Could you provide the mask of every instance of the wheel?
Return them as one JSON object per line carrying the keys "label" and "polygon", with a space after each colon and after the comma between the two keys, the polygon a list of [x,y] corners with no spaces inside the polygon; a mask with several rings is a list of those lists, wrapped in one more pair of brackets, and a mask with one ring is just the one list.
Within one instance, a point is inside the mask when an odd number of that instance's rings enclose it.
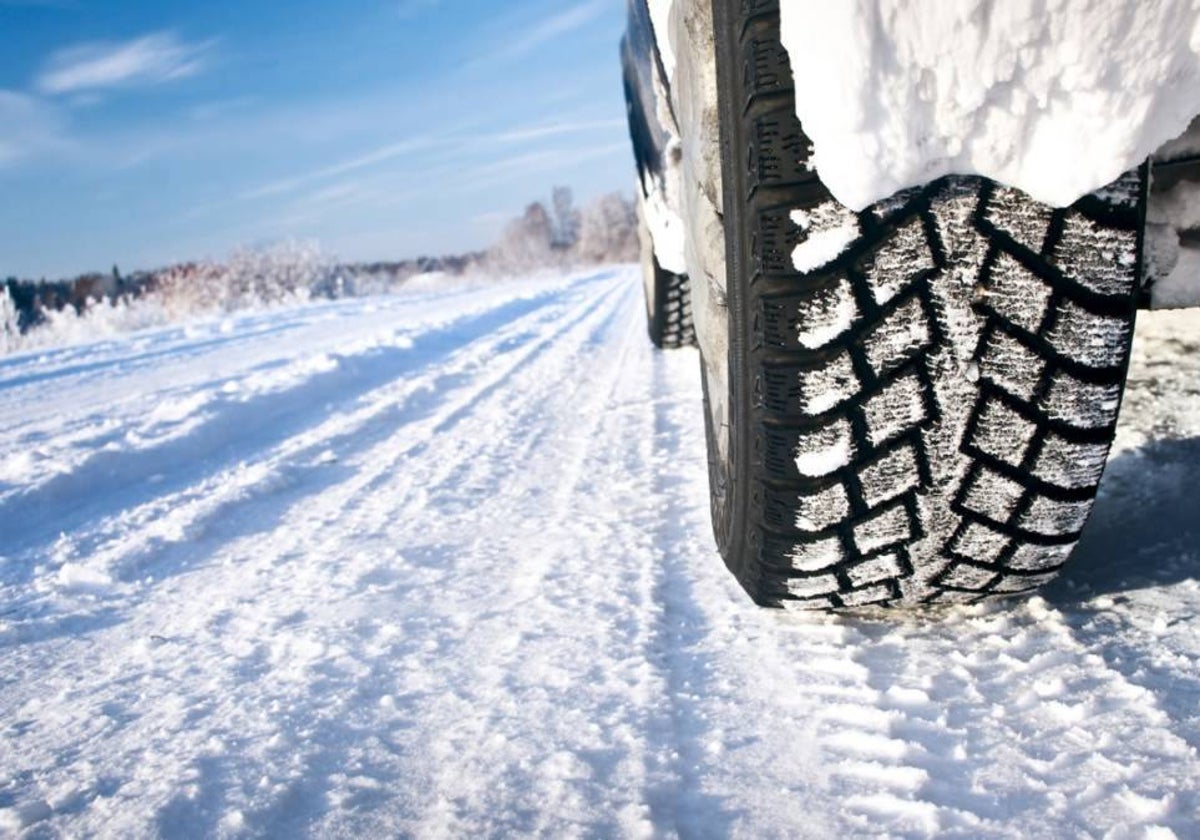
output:
{"label": "wheel", "polygon": [[667,271],[661,267],[654,253],[651,237],[645,219],[640,191],[638,209],[640,249],[647,318],[648,333],[653,344],[663,350],[695,345],[695,336],[688,280],[686,276]]}
{"label": "wheel", "polygon": [[714,0],[729,329],[727,353],[703,364],[714,531],[723,559],[753,599],[760,604],[811,609],[969,602],[1031,591],[1054,576],[1074,546],[1090,510],[1115,428],[1132,334],[1147,178],[1141,169],[1064,209],[1049,208],[1012,189],[979,178],[953,177],[908,190],[856,214],[835,201],[806,163],[808,143],[795,116],[790,68],[778,37],[777,3],[764,0]]}

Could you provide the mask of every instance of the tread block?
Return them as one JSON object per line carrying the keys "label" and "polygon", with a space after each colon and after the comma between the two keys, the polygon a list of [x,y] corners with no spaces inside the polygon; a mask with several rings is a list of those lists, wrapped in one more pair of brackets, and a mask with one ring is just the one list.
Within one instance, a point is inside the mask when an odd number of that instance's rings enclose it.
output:
{"label": "tread block", "polygon": [[780,606],[788,611],[809,613],[819,611],[831,611],[837,606],[830,597],[804,598],[790,597],[781,601]]}
{"label": "tread block", "polygon": [[886,584],[881,583],[863,588],[840,593],[839,597],[843,605],[849,607],[867,606],[873,604],[882,604],[895,599],[898,594],[893,587]]}
{"label": "tread block", "polygon": [[1034,572],[1057,568],[1063,564],[1074,547],[1074,543],[1063,545],[1052,545],[1048,546],[1022,542],[1005,562],[1005,565],[1014,570]]}
{"label": "tread block", "polygon": [[1020,467],[1038,430],[1037,424],[1026,419],[997,399],[987,399],[981,407],[970,442],[981,451],[1015,467]]}
{"label": "tread block", "polygon": [[794,433],[795,443],[791,453],[795,472],[799,475],[816,478],[831,474],[851,463],[855,452],[855,446],[850,422],[844,420],[840,420],[820,429]]}
{"label": "tread block", "polygon": [[885,553],[860,562],[850,567],[846,574],[855,587],[860,587],[886,580],[896,579],[904,576],[905,570],[898,557],[895,553]]}
{"label": "tread block", "polygon": [[1038,353],[1007,333],[995,332],[984,344],[983,353],[978,363],[980,376],[1012,395],[1026,401],[1034,399],[1043,372],[1047,363]]}
{"label": "tread block", "polygon": [[968,486],[963,505],[967,510],[1001,523],[1007,523],[1014,512],[1024,493],[1024,488],[1018,483],[986,467],[982,467],[975,473]]}
{"label": "tread block", "polygon": [[918,199],[924,191],[921,187],[911,187],[900,191],[876,203],[869,208],[869,212],[877,219],[882,222],[887,222],[900,215],[908,212],[914,201]]}
{"label": "tread block", "polygon": [[810,294],[795,299],[796,339],[801,346],[810,349],[820,349],[841,336],[855,324],[861,317],[850,282],[846,277],[842,276],[833,283]]}
{"label": "tread block", "polygon": [[1110,427],[1115,423],[1120,402],[1121,388],[1116,384],[1096,384],[1083,381],[1064,371],[1057,371],[1052,377],[1045,395],[1039,402],[1039,407],[1052,419],[1083,429],[1098,429]]}
{"label": "tread block", "polygon": [[982,563],[995,563],[1011,542],[1005,535],[980,522],[969,520],[960,526],[950,544],[951,551],[964,558]]}
{"label": "tread block", "polygon": [[1033,474],[1044,481],[1057,486],[1072,489],[1090,488],[1098,484],[1106,462],[1109,446],[1103,443],[1078,443],[1066,440],[1052,431],[1045,440],[1032,469]]}
{"label": "tread block", "polygon": [[791,266],[805,275],[818,273],[841,259],[844,253],[860,239],[862,233],[858,215],[831,199],[805,209],[795,208],[788,213],[797,233],[797,240],[791,255]]}
{"label": "tread block", "polygon": [[1047,339],[1059,354],[1091,368],[1105,368],[1119,365],[1125,356],[1132,325],[1129,319],[1097,314],[1089,311],[1073,301],[1067,300],[1062,303],[1056,314],[1053,325],[1047,333]]}
{"label": "tread block", "polygon": [[751,38],[743,44],[743,55],[745,76],[744,81],[748,93],[753,96],[790,92],[793,88],[793,79],[786,51],[778,40]]}
{"label": "tread block", "polygon": [[750,139],[748,158],[748,188],[784,186],[790,184],[815,181],[817,176],[814,170],[810,169],[807,162],[811,154],[811,142],[802,131],[793,111],[787,107],[757,117]]}
{"label": "tread block", "polygon": [[855,547],[863,555],[891,546],[904,544],[914,537],[907,508],[902,505],[893,505],[854,525],[853,536]]}
{"label": "tread block", "polygon": [[878,446],[896,438],[904,433],[921,425],[926,419],[926,404],[923,396],[924,388],[916,373],[909,373],[900,377],[883,389],[870,397],[862,406],[870,445]]}
{"label": "tread block", "polygon": [[1011,595],[1033,591],[1057,577],[1057,570],[1049,573],[1036,575],[1007,575],[1003,576],[991,586],[991,593]]}
{"label": "tread block", "polygon": [[798,275],[792,260],[792,253],[801,240],[801,230],[792,219],[788,208],[771,208],[760,211],[751,241],[752,256],[757,267],[758,273],[765,275],[782,275],[794,277]]}
{"label": "tread block", "polygon": [[991,265],[987,287],[983,293],[988,307],[1003,319],[1020,327],[1031,333],[1038,332],[1050,306],[1052,297],[1052,289],[1009,254],[1001,252]]}
{"label": "tread block", "polygon": [[1054,500],[1044,496],[1036,496],[1029,508],[1021,516],[1018,524],[1023,528],[1032,532],[1048,536],[1055,536],[1078,533],[1083,527],[1092,507],[1092,500],[1080,501],[1066,501]]}
{"label": "tread block", "polygon": [[891,450],[857,472],[864,500],[870,508],[874,508],[916,489],[920,483],[920,476],[916,451],[912,445],[904,445]]}
{"label": "tread block", "polygon": [[993,570],[985,567],[963,562],[956,562],[937,579],[940,585],[956,589],[983,592],[1000,576]]}
{"label": "tread block", "polygon": [[920,277],[936,268],[936,260],[921,218],[914,218],[898,228],[889,236],[870,254],[860,259],[856,267],[867,277],[876,303],[883,305]]}
{"label": "tread block", "polygon": [[845,552],[839,537],[830,536],[807,541],[790,541],[791,547],[786,556],[791,570],[802,572],[816,572],[828,569],[842,562],[845,558]]}
{"label": "tread block", "polygon": [[785,585],[788,593],[793,596],[800,598],[809,598],[838,592],[839,584],[837,577],[831,573],[806,577],[794,577],[788,578]]}
{"label": "tread block", "polygon": [[851,509],[848,495],[842,483],[835,483],[823,489],[809,493],[790,491],[780,491],[769,488],[765,491],[764,519],[775,528],[791,528],[810,533],[823,531],[837,524],[850,515]]}
{"label": "tread block", "polygon": [[1037,255],[1042,253],[1053,215],[1053,210],[1030,200],[1023,192],[1012,188],[996,185],[984,211],[984,218],[993,229],[1009,237],[1015,242]]}
{"label": "tread block", "polygon": [[919,297],[914,296],[899,307],[864,336],[862,343],[868,363],[877,376],[883,377],[902,366],[907,362],[929,349],[933,342],[929,318]]}
{"label": "tread block", "polygon": [[826,364],[810,369],[788,368],[773,368],[764,372],[763,387],[763,402],[773,411],[789,414],[820,415],[843,403],[858,393],[861,386],[854,369],[852,359],[848,352],[842,351]]}
{"label": "tread block", "polygon": [[1065,215],[1061,236],[1053,251],[1051,259],[1065,274],[1096,293],[1124,297],[1133,291],[1137,275],[1136,253],[1125,232],[1099,225],[1076,211]]}
{"label": "tread block", "polygon": [[815,290],[802,294],[762,299],[764,341],[770,346],[789,350],[818,349],[827,345],[847,332],[861,317],[848,280],[843,276]]}

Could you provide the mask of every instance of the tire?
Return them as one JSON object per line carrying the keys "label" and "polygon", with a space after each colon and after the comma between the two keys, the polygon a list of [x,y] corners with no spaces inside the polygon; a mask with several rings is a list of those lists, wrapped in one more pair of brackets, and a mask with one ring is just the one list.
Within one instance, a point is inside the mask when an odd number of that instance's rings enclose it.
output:
{"label": "tire", "polygon": [[[778,37],[777,2],[714,0],[729,314],[728,368],[722,382],[703,364],[714,531],[724,561],[757,604],[807,609],[973,602],[1032,591],[1054,577],[1076,542],[1090,510],[1114,432],[1132,335],[1147,181],[1144,168],[1064,209],[1048,208],[1014,190],[980,178],[950,177],[904,192],[856,214],[837,203],[803,159],[810,145],[795,117],[790,68]],[[819,248],[838,235],[844,250]],[[792,261],[798,245],[805,271]]]}
{"label": "tire", "polygon": [[651,342],[660,349],[673,349],[695,345],[695,337],[688,279],[685,275],[680,275],[663,269],[654,254],[651,236],[644,220],[644,213],[639,192],[639,235],[648,331]]}

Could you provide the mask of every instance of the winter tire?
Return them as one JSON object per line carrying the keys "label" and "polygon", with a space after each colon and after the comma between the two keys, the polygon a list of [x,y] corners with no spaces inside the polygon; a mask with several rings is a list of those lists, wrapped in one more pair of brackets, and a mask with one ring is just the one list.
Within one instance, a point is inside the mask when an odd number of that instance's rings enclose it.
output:
{"label": "winter tire", "polygon": [[976,601],[1030,591],[1054,577],[1078,538],[1093,501],[1114,432],[1132,335],[1146,188],[1145,170],[1128,174],[1068,208],[1051,209],[1012,189],[979,178],[951,177],[906,191],[856,214],[835,201],[806,162],[809,144],[795,116],[790,67],[779,41],[777,2],[714,0],[729,320],[728,385],[705,373],[714,530],[723,559],[753,599],[763,605],[816,609]]}
{"label": "winter tire", "polygon": [[649,338],[656,347],[664,349],[673,349],[696,344],[687,277],[662,269],[655,255],[649,232],[642,217],[641,206],[639,202],[639,222],[641,246],[641,258]]}

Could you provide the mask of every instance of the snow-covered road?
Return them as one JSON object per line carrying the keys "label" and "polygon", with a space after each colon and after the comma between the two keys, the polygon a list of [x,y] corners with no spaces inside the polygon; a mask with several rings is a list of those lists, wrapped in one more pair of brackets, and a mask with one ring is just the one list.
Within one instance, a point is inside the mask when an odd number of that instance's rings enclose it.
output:
{"label": "snow-covered road", "polygon": [[1200,837],[1200,318],[1196,314],[1144,316],[1117,446],[1088,534],[1063,580],[1033,601],[890,621],[792,616],[751,607],[711,547],[696,353],[655,353],[647,343],[637,276],[623,270],[475,289],[313,305],[0,360],[0,836],[647,837]]}

